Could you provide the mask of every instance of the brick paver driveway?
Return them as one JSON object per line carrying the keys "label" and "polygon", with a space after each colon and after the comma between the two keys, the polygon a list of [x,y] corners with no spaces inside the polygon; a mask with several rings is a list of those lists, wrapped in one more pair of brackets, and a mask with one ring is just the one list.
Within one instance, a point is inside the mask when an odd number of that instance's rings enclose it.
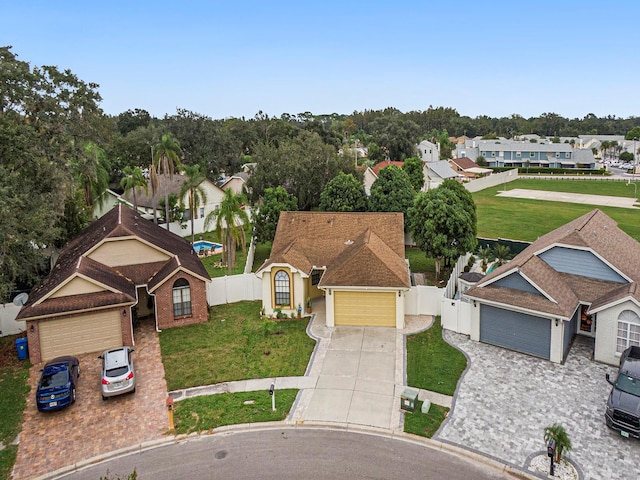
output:
{"label": "brick paver driveway", "polygon": [[31,387],[26,406],[17,457],[12,478],[18,480],[33,478],[86,459],[118,449],[161,437],[169,429],[165,405],[167,391],[157,334],[151,321],[144,320],[135,332],[135,347],[134,359],[137,375],[137,388],[135,394],[128,394],[103,401],[100,392],[100,360],[96,358],[100,352],[79,356],[81,371],[75,404],[60,411],[48,413],[38,412],[35,403],[35,391],[42,364],[31,367],[29,383]]}
{"label": "brick paver driveway", "polygon": [[454,408],[436,438],[471,448],[522,468],[526,463],[528,456],[544,449],[543,428],[554,423],[560,423],[565,427],[574,447],[568,455],[581,468],[585,479],[611,480],[640,478],[640,441],[626,439],[605,426],[604,411],[610,388],[604,377],[606,373],[615,373],[617,369],[591,360],[593,348],[581,338],[576,338],[565,364],[561,365],[501,348],[469,340],[466,336],[446,331],[445,339],[466,353],[471,362],[457,389]]}

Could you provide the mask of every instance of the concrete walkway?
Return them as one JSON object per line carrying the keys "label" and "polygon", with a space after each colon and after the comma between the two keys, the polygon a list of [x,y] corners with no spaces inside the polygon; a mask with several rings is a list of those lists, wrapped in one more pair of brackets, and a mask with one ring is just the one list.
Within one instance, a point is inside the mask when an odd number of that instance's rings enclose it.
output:
{"label": "concrete walkway", "polygon": [[[257,379],[223,383],[169,392],[176,401],[196,396],[245,391],[268,390],[273,383],[276,389],[297,388],[300,392],[287,420],[291,424],[327,424],[344,426],[357,425],[392,431],[403,431],[403,421],[400,405],[400,397],[406,388],[405,337],[409,334],[421,331],[429,327],[433,320],[431,316],[406,316],[404,330],[392,328],[343,327],[329,328],[325,326],[325,304],[323,300],[314,301],[314,316],[308,327],[308,333],[317,343],[304,376]],[[419,400],[427,399],[436,404],[451,407],[452,397],[431,392],[419,390]]]}

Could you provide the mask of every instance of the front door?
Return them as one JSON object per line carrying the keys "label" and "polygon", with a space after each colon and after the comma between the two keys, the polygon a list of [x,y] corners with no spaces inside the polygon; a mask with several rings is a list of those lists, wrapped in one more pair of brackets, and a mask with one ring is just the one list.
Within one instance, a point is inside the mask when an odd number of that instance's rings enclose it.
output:
{"label": "front door", "polygon": [[593,336],[595,332],[595,323],[592,315],[587,314],[589,307],[588,305],[581,305],[579,328],[579,333],[590,336]]}

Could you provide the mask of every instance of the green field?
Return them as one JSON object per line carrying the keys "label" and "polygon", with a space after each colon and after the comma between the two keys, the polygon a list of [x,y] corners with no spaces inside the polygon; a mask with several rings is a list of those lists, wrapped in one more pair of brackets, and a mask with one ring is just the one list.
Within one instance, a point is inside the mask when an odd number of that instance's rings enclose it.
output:
{"label": "green field", "polygon": [[[478,229],[478,236],[488,238],[505,238],[530,242],[592,210],[598,208],[615,220],[623,231],[640,241],[640,209],[631,209],[525,199],[519,199],[495,196],[498,192],[504,189],[503,184],[472,194],[477,207]],[[507,189],[527,189],[614,196],[634,198],[634,186],[621,181],[575,180],[520,179],[507,184]]]}

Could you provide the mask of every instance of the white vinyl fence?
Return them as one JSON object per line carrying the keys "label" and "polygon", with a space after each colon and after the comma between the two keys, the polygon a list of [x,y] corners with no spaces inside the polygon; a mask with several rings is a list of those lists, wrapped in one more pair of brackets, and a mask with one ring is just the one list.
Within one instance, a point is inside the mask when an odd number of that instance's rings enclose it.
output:
{"label": "white vinyl fence", "polygon": [[15,335],[26,331],[26,322],[22,321],[14,321],[21,308],[11,303],[0,305],[0,336]]}

